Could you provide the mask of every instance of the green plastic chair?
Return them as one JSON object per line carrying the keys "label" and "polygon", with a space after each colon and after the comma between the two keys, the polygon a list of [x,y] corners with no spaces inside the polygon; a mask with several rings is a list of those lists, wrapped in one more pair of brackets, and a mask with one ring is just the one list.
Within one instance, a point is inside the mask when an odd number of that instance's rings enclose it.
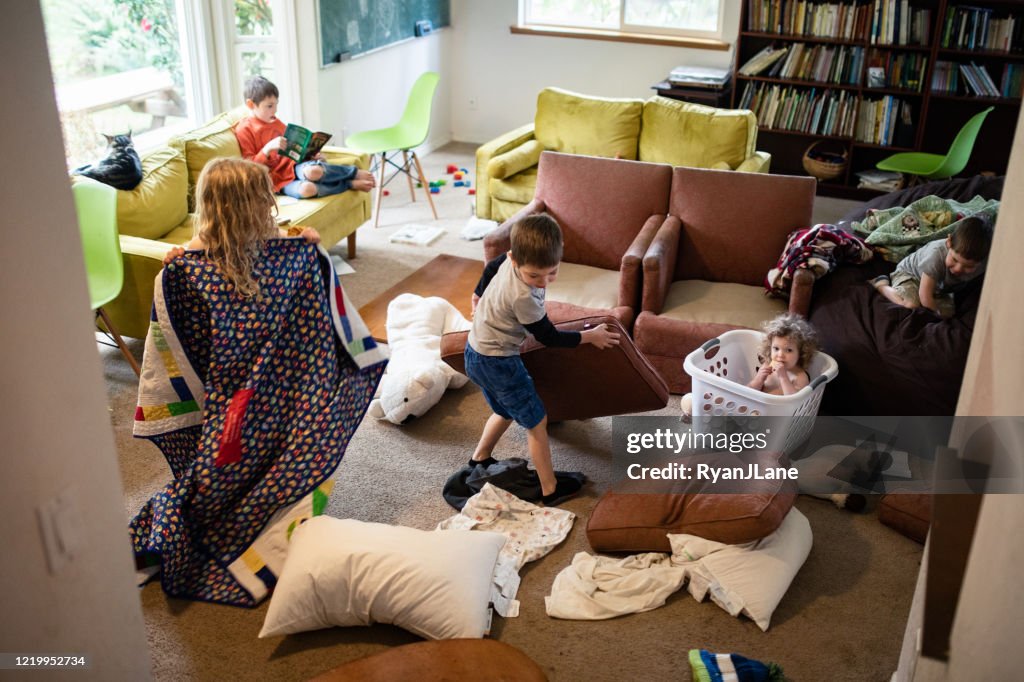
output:
{"label": "green plastic chair", "polygon": [[[413,182],[413,172],[424,190],[435,220],[438,216],[430,194],[430,186],[422,169],[422,165],[414,149],[425,141],[429,131],[432,101],[440,76],[435,72],[425,72],[415,82],[410,92],[403,115],[397,124],[388,128],[365,131],[354,134],[345,140],[345,147],[374,156],[374,169],[379,167],[380,177],[378,184],[376,215],[374,225],[378,226],[380,217],[384,187],[402,172],[407,178],[412,199],[416,200]],[[391,164],[396,170],[385,180],[386,164]],[[393,158],[400,150],[403,161],[400,166]]]}
{"label": "green plastic chair", "polygon": [[120,295],[123,284],[123,264],[117,227],[116,206],[117,191],[113,187],[90,180],[79,180],[72,187],[82,243],[91,306],[96,316],[102,319],[105,333],[111,338],[130,364],[136,375],[140,375],[140,367],[102,307]]}
{"label": "green plastic chair", "polygon": [[945,155],[917,152],[896,153],[877,163],[876,167],[881,170],[898,172],[912,175],[916,179],[924,178],[930,180],[950,178],[961,172],[967,164],[971,155],[976,138],[987,115],[992,111],[994,107],[989,107],[970,118],[960,130]]}

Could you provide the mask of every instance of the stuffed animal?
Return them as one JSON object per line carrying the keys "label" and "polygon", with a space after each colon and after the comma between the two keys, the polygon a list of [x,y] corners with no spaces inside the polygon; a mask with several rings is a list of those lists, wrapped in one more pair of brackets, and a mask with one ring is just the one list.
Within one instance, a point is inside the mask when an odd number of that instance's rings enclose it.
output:
{"label": "stuffed animal", "polygon": [[467,383],[467,377],[453,369],[440,359],[440,337],[447,332],[468,330],[472,325],[450,302],[438,297],[424,297],[406,293],[398,296],[389,303],[386,321],[390,360],[379,387],[379,396],[371,402],[368,413],[379,419],[386,419],[396,424],[404,424],[422,415],[438,402],[448,387],[459,388]]}

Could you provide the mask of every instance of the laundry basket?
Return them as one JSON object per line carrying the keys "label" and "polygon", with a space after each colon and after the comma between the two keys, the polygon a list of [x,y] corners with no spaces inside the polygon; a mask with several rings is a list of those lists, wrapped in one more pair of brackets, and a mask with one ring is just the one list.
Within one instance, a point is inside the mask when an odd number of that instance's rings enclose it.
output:
{"label": "laundry basket", "polygon": [[763,332],[741,329],[726,332],[687,355],[684,361],[684,369],[692,380],[692,410],[694,430],[698,432],[707,430],[713,417],[783,417],[795,419],[776,420],[784,424],[784,428],[776,430],[768,440],[769,449],[790,453],[809,436],[826,384],[838,375],[838,365],[832,357],[820,351],[816,353],[808,368],[811,383],[793,395],[785,396],[770,395],[746,386],[757,373],[760,364],[757,352],[764,338]]}

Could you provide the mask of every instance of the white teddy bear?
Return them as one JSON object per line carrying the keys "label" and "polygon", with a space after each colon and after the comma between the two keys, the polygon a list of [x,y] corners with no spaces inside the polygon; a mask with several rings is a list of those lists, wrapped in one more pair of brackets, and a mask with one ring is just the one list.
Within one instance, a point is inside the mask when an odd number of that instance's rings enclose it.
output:
{"label": "white teddy bear", "polygon": [[447,332],[468,330],[472,325],[451,303],[439,297],[424,297],[407,293],[395,297],[388,305],[386,324],[390,360],[379,387],[379,396],[371,402],[368,413],[379,419],[386,419],[396,424],[404,424],[413,418],[421,416],[439,401],[447,387],[460,388],[468,382],[468,378],[450,367],[440,357],[440,337]]}

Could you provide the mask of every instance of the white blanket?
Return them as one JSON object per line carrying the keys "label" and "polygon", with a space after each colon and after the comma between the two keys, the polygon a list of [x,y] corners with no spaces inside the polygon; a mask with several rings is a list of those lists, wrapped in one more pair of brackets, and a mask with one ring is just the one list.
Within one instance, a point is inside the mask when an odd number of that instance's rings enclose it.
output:
{"label": "white blanket", "polygon": [[546,555],[566,538],[572,527],[576,514],[559,508],[538,507],[488,483],[478,493],[470,498],[460,512],[437,525],[437,530],[481,530],[500,533],[508,538],[499,555],[494,573],[491,598],[495,609],[502,617],[517,617],[520,603],[515,598],[520,583],[519,570],[524,564]]}
{"label": "white blanket", "polygon": [[607,619],[626,614],[652,610],[663,605],[668,597],[682,586],[686,573],[684,569],[672,565],[670,555],[662,553],[647,553],[634,555],[619,559],[580,552],[575,555],[571,565],[559,573],[552,586],[552,593],[545,598],[547,614],[554,618],[592,620]]}

